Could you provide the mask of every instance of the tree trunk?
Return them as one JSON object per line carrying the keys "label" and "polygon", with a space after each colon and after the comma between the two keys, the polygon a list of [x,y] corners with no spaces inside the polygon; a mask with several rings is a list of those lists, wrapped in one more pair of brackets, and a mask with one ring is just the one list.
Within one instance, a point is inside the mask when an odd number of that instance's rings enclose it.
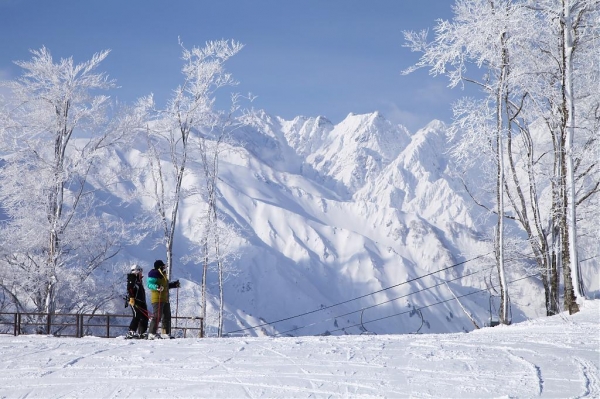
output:
{"label": "tree trunk", "polygon": [[504,32],[501,37],[502,49],[502,65],[500,68],[500,74],[496,98],[496,141],[498,165],[497,188],[498,217],[497,236],[498,243],[497,248],[498,257],[497,262],[499,276],[501,288],[501,306],[499,318],[502,324],[509,324],[508,315],[508,303],[509,299],[505,272],[504,249],[504,220],[505,216],[504,193],[505,176],[504,173],[504,150],[502,135],[503,137],[503,106],[508,70],[508,56],[506,48],[504,44],[506,34]]}
{"label": "tree trunk", "polygon": [[561,208],[560,221],[564,286],[564,308],[571,314],[579,311],[577,300],[579,292],[579,284],[577,270],[576,225],[575,215],[574,186],[572,155],[572,149],[574,114],[573,81],[573,68],[572,61],[574,46],[572,34],[573,23],[571,13],[572,2],[568,0],[562,0],[562,10],[560,24],[562,35],[561,41],[562,63],[562,85],[563,101],[561,109],[562,114],[560,164]]}
{"label": "tree trunk", "polygon": [[[576,43],[574,37],[574,17],[571,13],[572,2],[567,0],[563,0],[564,26],[563,24],[564,83],[566,120],[565,133],[566,133],[564,150],[565,154],[566,178],[565,182],[566,186],[567,202],[567,217],[569,245],[569,272],[571,276],[573,291],[573,296],[572,301],[576,302],[577,298],[582,298],[581,286],[578,263],[577,233],[576,218],[576,197],[573,154],[573,143],[575,131],[575,107],[574,82],[574,73],[573,60]],[[579,311],[577,303],[569,305],[569,311],[574,313]]]}
{"label": "tree trunk", "polygon": [[202,248],[203,246],[204,255],[202,271],[201,297],[201,315],[203,319],[205,326],[207,321],[206,317],[207,315],[207,311],[206,307],[207,301],[206,297],[207,295],[207,277],[209,261],[208,244],[208,237],[207,233],[203,239]]}

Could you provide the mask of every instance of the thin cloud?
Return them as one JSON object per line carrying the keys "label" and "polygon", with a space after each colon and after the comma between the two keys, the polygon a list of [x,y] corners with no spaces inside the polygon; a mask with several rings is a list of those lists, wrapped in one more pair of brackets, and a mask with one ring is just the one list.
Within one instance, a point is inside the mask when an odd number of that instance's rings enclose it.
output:
{"label": "thin cloud", "polygon": [[447,86],[447,82],[440,79],[432,79],[424,81],[420,88],[415,91],[415,100],[426,104],[434,104],[438,105],[441,103],[450,105],[459,93],[460,89],[456,88],[450,88]]}
{"label": "thin cloud", "polygon": [[[8,80],[12,79],[10,71],[7,69],[0,68],[0,80]],[[1,1],[3,0],[0,0]]]}
{"label": "thin cloud", "polygon": [[408,129],[412,134],[432,121],[422,111],[416,112],[401,108],[395,103],[387,103],[382,105],[382,113],[387,119],[393,123],[402,125]]}

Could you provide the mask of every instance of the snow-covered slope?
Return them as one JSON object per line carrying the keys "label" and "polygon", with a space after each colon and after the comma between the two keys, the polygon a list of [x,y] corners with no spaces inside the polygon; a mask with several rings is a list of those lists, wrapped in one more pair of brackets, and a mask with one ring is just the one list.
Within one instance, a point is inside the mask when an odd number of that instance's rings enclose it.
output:
{"label": "snow-covered slope", "polygon": [[0,336],[2,359],[0,366],[0,397],[7,398],[235,398],[296,398],[319,397],[344,398],[598,398],[600,394],[600,345],[598,332],[600,309],[597,301],[587,301],[581,312],[571,316],[563,314],[504,327],[490,328],[466,334],[382,335],[277,338],[251,337],[160,340],[149,341],[97,338],[56,338],[44,335]]}
{"label": "snow-covered slope", "polygon": [[[379,333],[454,332],[474,329],[471,317],[481,326],[490,318],[490,290],[486,290],[486,282],[496,280],[491,261],[481,256],[491,251],[484,241],[491,229],[452,173],[453,165],[447,153],[449,145],[445,125],[437,120],[411,135],[401,126],[394,126],[380,114],[350,115],[336,126],[323,117],[311,118],[299,117],[289,121],[258,111],[234,136],[236,144],[222,154],[220,165],[219,209],[240,232],[240,239],[235,245],[240,256],[231,266],[234,271],[225,283],[225,332],[252,335],[356,334],[366,330]],[[174,274],[186,280],[179,298],[180,314],[199,314],[196,283],[200,281],[200,266],[184,260],[194,240],[194,224],[202,206],[187,198],[182,204]],[[541,287],[530,278],[513,283],[512,312],[514,321],[545,314]],[[136,248],[127,248],[127,254],[149,266],[154,257],[162,257],[160,250],[149,251]],[[509,271],[509,279],[517,280],[526,275],[526,271],[515,268]],[[209,302],[212,315],[217,302],[214,295]],[[134,163],[138,158],[131,151],[125,158]],[[201,170],[192,158],[188,168]],[[492,307],[497,304],[497,298],[492,298]],[[213,284],[210,292],[217,294]]]}

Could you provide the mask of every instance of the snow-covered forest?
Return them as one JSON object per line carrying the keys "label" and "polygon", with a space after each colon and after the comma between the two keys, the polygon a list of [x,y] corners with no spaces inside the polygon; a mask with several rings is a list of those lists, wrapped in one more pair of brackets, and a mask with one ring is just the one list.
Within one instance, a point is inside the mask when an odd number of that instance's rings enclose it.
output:
{"label": "snow-covered forest", "polygon": [[[170,275],[183,283],[177,295],[179,314],[204,316],[210,335],[296,335],[472,331],[494,321],[505,324],[567,311],[575,315],[584,300],[600,296],[600,195],[600,0],[456,0],[452,21],[439,21],[434,32],[405,32],[404,45],[422,54],[417,66],[398,65],[407,75],[420,67],[448,79],[451,86],[473,85],[480,95],[453,103],[455,119],[450,125],[435,120],[415,133],[391,123],[380,113],[354,115],[335,125],[322,116],[286,120],[252,108],[252,96],[235,94],[236,79],[227,72],[227,61],[245,48],[234,40],[219,40],[188,48],[182,44],[182,81],[164,106],[144,92],[135,104],[119,104],[110,98],[118,83],[102,72],[102,62],[111,52],[102,49],[85,62],[53,58],[50,49],[33,50],[31,60],[16,61],[23,71],[19,79],[3,82],[0,114],[0,312],[97,313],[122,311],[126,270],[135,262],[148,270],[156,258],[165,260]],[[230,106],[221,110],[216,99],[230,96]]]}

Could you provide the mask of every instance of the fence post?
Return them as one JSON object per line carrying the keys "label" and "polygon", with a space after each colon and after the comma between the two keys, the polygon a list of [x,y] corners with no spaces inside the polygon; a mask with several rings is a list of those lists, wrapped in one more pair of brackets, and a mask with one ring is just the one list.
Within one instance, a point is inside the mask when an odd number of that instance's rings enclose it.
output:
{"label": "fence post", "polygon": [[47,331],[47,335],[50,335],[51,331],[51,314],[49,313],[47,313]]}
{"label": "fence post", "polygon": [[17,332],[16,330],[17,335],[20,335],[21,327],[21,323],[22,317],[21,313],[17,313]]}
{"label": "fence post", "polygon": [[15,313],[14,316],[14,336],[15,336],[19,335],[17,334],[18,328],[17,329],[18,317],[18,313]]}
{"label": "fence post", "polygon": [[109,333],[110,329],[110,316],[108,315],[106,315],[107,319],[105,320],[107,320],[106,327],[106,337],[108,338],[110,337]]}

